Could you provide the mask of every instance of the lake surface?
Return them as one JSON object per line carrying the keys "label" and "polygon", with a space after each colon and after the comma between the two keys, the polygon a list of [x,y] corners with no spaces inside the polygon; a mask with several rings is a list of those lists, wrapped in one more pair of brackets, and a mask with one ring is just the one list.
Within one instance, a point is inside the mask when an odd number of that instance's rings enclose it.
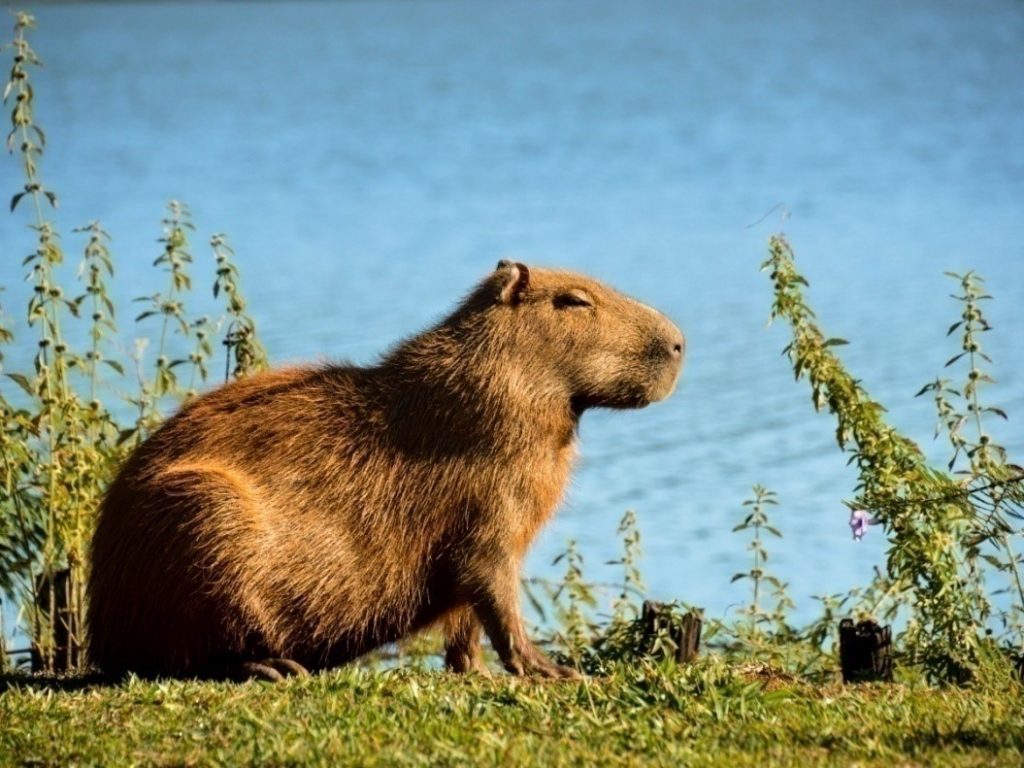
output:
{"label": "lake surface", "polygon": [[[834,421],[812,411],[806,382],[796,383],[780,351],[788,341],[784,328],[767,328],[769,281],[759,270],[769,235],[783,226],[812,285],[808,296],[828,334],[851,339],[842,356],[898,424],[941,462],[946,446],[933,442],[932,402],[912,397],[956,350],[944,332],[959,314],[943,271],[977,269],[995,294],[987,343],[999,382],[986,396],[1011,416],[992,431],[1022,461],[1024,408],[1024,226],[1024,5],[1010,0],[881,2],[486,2],[399,2],[77,4],[38,6],[37,118],[49,137],[42,178],[61,195],[60,224],[74,262],[83,242],[69,230],[97,217],[113,235],[120,299],[155,292],[165,283],[152,268],[163,205],[172,197],[189,202],[197,224],[195,282],[205,286],[213,271],[205,242],[213,232],[228,232],[237,251],[246,295],[274,361],[344,357],[365,363],[398,339],[439,318],[502,257],[584,270],[666,311],[688,335],[688,364],[675,397],[640,412],[590,413],[582,421],[582,458],[567,502],[530,554],[528,574],[552,576],[551,559],[575,538],[594,580],[615,579],[616,523],[626,508],[637,510],[646,554],[643,568],[652,596],[683,599],[722,616],[747,598],[729,578],[750,565],[745,540],[731,531],[754,482],[777,490],[781,504],[771,515],[786,538],[769,542],[770,567],[790,583],[800,620],[813,617],[813,596],[865,584],[884,559],[885,542],[876,529],[860,544],[851,541],[844,505],[857,479],[834,443]],[[0,283],[20,314],[24,295],[20,259],[33,245],[21,213],[0,218]],[[0,175],[9,194],[22,184],[10,159]],[[125,310],[120,321],[126,345],[135,331]],[[10,358],[29,354],[25,333]],[[209,312],[206,287],[192,306]]]}

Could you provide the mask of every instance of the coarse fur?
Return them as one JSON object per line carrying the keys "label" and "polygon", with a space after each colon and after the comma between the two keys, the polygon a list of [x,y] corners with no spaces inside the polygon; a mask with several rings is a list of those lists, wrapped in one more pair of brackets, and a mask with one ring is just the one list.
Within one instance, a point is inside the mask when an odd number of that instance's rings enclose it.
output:
{"label": "coarse fur", "polygon": [[296,367],[260,374],[222,386],[189,402],[138,448],[124,465],[103,502],[91,551],[89,643],[91,661],[106,673],[151,676],[231,675],[232,666],[287,659],[312,670],[334,666],[442,620],[446,628],[446,662],[451,670],[484,670],[479,643],[482,626],[509,672],[567,677],[528,640],[519,616],[519,564],[539,529],[553,515],[569,479],[579,417],[588,407],[640,407],[669,395],[681,368],[684,337],[661,313],[582,275],[504,261],[440,324],[398,345],[375,366]]}

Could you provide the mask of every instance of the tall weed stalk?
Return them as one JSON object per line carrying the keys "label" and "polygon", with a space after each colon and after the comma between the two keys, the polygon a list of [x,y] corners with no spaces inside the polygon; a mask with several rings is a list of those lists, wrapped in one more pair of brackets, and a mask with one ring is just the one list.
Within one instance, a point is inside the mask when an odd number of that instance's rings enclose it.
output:
{"label": "tall weed stalk", "polygon": [[[211,339],[223,322],[187,318],[183,297],[191,290],[189,236],[193,228],[186,205],[171,201],[163,225],[162,250],[154,262],[168,274],[166,291],[143,298],[149,305],[136,319],[159,316],[156,365],[150,375],[140,365],[147,341],[136,342],[139,391],[129,399],[138,408],[134,423],[122,424],[104,400],[108,388],[107,376],[123,377],[126,365],[111,355],[115,310],[107,287],[115,272],[108,236],[98,221],[74,231],[86,240],[77,275],[81,294],[70,298],[59,280],[65,259],[58,230],[51,216],[59,200],[44,183],[40,169],[47,138],[34,117],[35,94],[29,74],[41,63],[27,39],[36,22],[29,13],[15,14],[14,40],[4,49],[11,53],[11,71],[2,97],[12,112],[7,148],[19,159],[24,183],[9,201],[12,213],[26,209],[35,247],[22,261],[30,288],[24,329],[36,347],[29,372],[7,370],[2,346],[13,343],[16,327],[0,305],[0,456],[0,592],[21,602],[35,667],[47,671],[80,669],[84,662],[87,553],[96,511],[105,489],[129,449],[159,425],[168,409],[195,393],[207,376],[213,345]],[[237,378],[263,366],[266,360],[238,287],[238,274],[222,235],[217,235],[214,250],[214,295],[225,292],[229,327],[225,360]],[[75,350],[67,343],[69,325],[84,322],[85,349]]]}

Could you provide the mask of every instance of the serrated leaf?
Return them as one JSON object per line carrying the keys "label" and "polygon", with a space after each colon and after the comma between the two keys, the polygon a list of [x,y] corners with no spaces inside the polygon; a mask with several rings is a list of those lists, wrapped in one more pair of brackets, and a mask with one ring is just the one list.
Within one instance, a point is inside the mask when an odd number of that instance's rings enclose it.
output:
{"label": "serrated leaf", "polygon": [[989,554],[980,554],[981,558],[997,569],[1003,571],[1008,570],[1007,565],[995,557]]}
{"label": "serrated leaf", "polygon": [[22,374],[16,373],[8,373],[5,375],[16,383],[29,395],[34,397],[36,394],[30,381],[27,377]]}

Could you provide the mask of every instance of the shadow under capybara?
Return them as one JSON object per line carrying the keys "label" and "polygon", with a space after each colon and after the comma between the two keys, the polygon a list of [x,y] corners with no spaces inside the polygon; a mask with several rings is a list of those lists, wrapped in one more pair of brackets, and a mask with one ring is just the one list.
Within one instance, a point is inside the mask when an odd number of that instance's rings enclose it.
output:
{"label": "shadow under capybara", "polygon": [[91,552],[89,647],[92,662],[105,673],[150,676],[278,676],[337,665],[435,623],[443,623],[449,669],[486,671],[480,648],[480,629],[485,630],[507,671],[561,678],[575,674],[552,663],[527,639],[519,606],[520,562],[539,529],[552,515],[569,480],[580,415],[590,407],[637,408],[669,396],[681,370],[684,338],[663,314],[582,275],[503,261],[437,326],[401,343],[374,366],[327,365],[272,371],[228,384],[190,401],[135,451],[112,484],[101,508]]}

